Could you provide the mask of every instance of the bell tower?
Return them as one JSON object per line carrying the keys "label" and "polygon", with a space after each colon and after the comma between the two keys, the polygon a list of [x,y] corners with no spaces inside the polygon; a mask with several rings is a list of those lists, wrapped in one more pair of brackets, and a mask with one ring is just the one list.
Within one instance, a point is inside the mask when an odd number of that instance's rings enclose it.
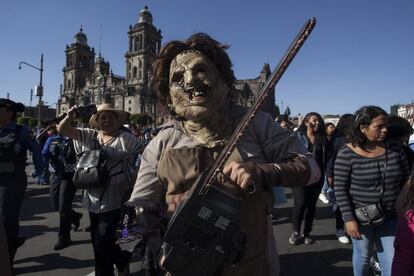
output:
{"label": "bell tower", "polygon": [[128,50],[125,55],[126,61],[126,85],[130,87],[137,87],[138,86],[142,88],[144,94],[148,94],[147,88],[148,86],[148,73],[152,70],[151,66],[152,58],[159,52],[161,45],[161,30],[158,30],[153,24],[153,17],[146,5],[145,8],[140,11],[138,21],[134,26],[130,25],[128,33]]}
{"label": "bell tower", "polygon": [[90,48],[87,43],[87,37],[81,26],[80,31],[75,34],[73,43],[66,46],[65,55],[66,53],[66,61],[63,69],[64,79],[57,105],[57,115],[68,111],[70,107],[77,103],[77,99],[81,96],[82,89],[86,86],[86,78],[93,72],[94,66],[94,61],[95,53],[94,48]]}
{"label": "bell tower", "polygon": [[94,61],[95,55],[94,48],[90,48],[87,43],[87,36],[83,31],[82,26],[79,32],[75,34],[74,38],[74,42],[69,46],[67,45],[65,50],[66,56],[66,63],[63,69],[64,75],[63,94],[77,96],[80,91],[85,85],[85,81],[87,76],[93,72],[94,66]]}

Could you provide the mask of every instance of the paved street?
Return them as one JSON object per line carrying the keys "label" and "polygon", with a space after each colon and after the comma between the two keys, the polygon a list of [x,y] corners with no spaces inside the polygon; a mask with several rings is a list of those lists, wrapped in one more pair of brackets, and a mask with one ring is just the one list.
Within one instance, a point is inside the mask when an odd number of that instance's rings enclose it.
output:
{"label": "paved street", "polygon": [[[54,251],[53,247],[57,238],[58,214],[52,211],[49,202],[49,187],[34,184],[33,179],[29,176],[29,183],[21,214],[21,234],[27,238],[26,243],[17,251],[15,269],[17,275],[84,275],[93,274],[93,254],[88,232],[79,231],[71,233],[74,245],[59,251]],[[302,244],[295,246],[288,244],[288,239],[291,233],[290,217],[291,213],[291,197],[290,192],[287,188],[286,192],[289,198],[288,204],[282,206],[277,209],[277,220],[274,224],[274,232],[276,236],[281,265],[281,276],[315,275],[322,276],[345,276],[352,275],[352,267],[351,260],[352,250],[350,245],[341,245],[334,236],[335,224],[330,212],[330,206],[318,202],[316,218],[314,225],[314,233],[315,243],[311,245]],[[86,212],[80,208],[80,191],[74,201],[75,210],[83,213],[80,229],[89,225],[89,220]],[[140,262],[134,261],[131,266],[132,275],[138,275]]]}

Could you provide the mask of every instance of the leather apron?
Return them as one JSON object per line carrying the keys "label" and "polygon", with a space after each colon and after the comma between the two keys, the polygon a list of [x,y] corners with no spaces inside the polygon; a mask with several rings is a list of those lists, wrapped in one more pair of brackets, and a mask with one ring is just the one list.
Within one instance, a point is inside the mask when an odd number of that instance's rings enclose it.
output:
{"label": "leather apron", "polygon": [[[246,234],[246,244],[244,253],[240,262],[235,265],[224,267],[216,275],[230,275],[247,276],[256,275],[258,276],[279,275],[279,264],[273,234],[273,230],[270,217],[272,195],[270,191],[257,191],[252,194],[243,193],[241,205],[241,220],[240,225]],[[217,157],[221,149],[210,149],[203,147],[167,149],[162,152],[159,162],[157,174],[166,191],[166,202],[168,205],[168,214],[171,216],[185,197],[188,191],[195,181],[200,172],[213,164],[213,158]],[[227,162],[236,161],[240,162],[243,161],[237,149],[232,154]]]}

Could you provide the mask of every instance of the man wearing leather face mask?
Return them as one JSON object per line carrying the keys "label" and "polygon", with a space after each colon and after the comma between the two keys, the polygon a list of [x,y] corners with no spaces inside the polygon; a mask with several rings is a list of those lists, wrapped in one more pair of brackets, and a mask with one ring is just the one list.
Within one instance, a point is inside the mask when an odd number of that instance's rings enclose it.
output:
{"label": "man wearing leather face mask", "polygon": [[[233,103],[235,78],[231,66],[231,62],[225,50],[228,48],[207,35],[198,33],[183,41],[172,41],[163,47],[155,62],[153,79],[154,87],[158,97],[174,116],[174,120],[165,126],[149,144],[143,153],[141,167],[129,202],[138,209],[146,230],[143,237],[146,246],[144,264],[146,270],[155,275],[159,272],[159,260],[157,255],[160,247],[163,233],[162,221],[171,217],[186,196],[188,191],[195,182],[198,175],[211,165],[228,141],[247,109]],[[215,275],[278,275],[279,267],[271,221],[272,185],[290,186],[307,185],[319,177],[320,172],[316,163],[307,157],[303,144],[290,131],[283,129],[267,113],[259,112],[253,120],[249,128],[238,143],[222,172],[242,191],[240,226],[246,234],[245,248],[241,261],[235,265],[222,267]],[[244,192],[254,185],[258,188],[252,193]]]}

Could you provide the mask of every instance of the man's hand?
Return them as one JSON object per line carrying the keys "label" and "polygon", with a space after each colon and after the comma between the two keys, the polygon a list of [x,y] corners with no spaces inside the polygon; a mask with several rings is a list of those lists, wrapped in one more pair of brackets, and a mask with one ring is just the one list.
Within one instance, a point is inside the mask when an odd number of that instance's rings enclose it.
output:
{"label": "man's hand", "polygon": [[360,232],[359,231],[358,223],[354,220],[353,220],[345,223],[345,225],[346,231],[349,236],[354,239],[361,240],[362,240],[362,236]]}
{"label": "man's hand", "polygon": [[245,163],[241,163],[233,161],[228,164],[228,165],[224,167],[223,172],[229,179],[237,185],[243,190],[247,190],[252,184],[252,175]]}

